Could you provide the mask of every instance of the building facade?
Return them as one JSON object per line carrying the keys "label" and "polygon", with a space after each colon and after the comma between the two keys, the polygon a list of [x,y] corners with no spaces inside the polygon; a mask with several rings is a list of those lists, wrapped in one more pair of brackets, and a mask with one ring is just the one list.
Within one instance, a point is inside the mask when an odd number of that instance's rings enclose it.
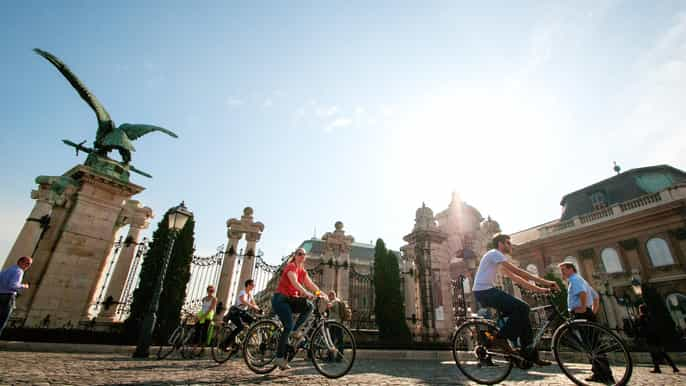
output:
{"label": "building facade", "polygon": [[635,307],[641,300],[631,286],[638,284],[658,292],[676,325],[683,332],[686,328],[686,217],[686,173],[667,164],[630,170],[617,175],[566,195],[561,199],[562,213],[561,218],[512,234],[514,258],[530,271],[535,273],[558,272],[557,263],[567,260],[576,265],[579,272],[601,293],[602,307],[601,316],[611,328],[623,328],[628,320],[635,316]]}

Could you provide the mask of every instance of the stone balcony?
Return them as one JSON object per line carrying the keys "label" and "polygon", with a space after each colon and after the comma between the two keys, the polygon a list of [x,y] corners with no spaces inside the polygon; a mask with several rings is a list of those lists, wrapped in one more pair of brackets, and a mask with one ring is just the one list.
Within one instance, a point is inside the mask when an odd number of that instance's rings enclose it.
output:
{"label": "stone balcony", "polygon": [[686,199],[686,185],[677,185],[655,193],[649,194],[627,201],[623,202],[563,221],[556,221],[537,228],[538,232],[538,238],[544,238],[568,232],[610,220],[675,201]]}

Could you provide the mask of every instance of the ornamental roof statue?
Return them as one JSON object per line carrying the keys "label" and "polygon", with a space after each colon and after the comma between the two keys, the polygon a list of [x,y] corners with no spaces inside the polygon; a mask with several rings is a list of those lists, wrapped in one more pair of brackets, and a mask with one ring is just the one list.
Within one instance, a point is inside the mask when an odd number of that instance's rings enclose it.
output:
{"label": "ornamental roof statue", "polygon": [[79,150],[105,158],[109,161],[114,161],[106,157],[111,150],[117,150],[122,158],[123,164],[119,164],[127,169],[149,177],[151,176],[134,168],[130,165],[131,153],[136,150],[131,142],[151,132],[158,131],[174,137],[179,137],[173,132],[161,127],[143,124],[130,124],[126,123],[116,126],[105,108],[68,67],[56,57],[50,53],[36,48],[34,51],[54,65],[58,70],[69,82],[81,97],[95,112],[98,122],[98,127],[92,149],[83,146],[83,142],[77,144],[63,139],[64,144],[77,148],[77,155]]}

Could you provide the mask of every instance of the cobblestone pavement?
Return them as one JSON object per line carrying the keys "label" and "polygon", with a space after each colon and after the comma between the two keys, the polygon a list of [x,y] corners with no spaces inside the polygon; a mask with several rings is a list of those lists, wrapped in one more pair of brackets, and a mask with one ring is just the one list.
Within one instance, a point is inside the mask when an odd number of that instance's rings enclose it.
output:
{"label": "cobblestone pavement", "polygon": [[[239,358],[220,365],[206,359],[190,360],[173,359],[160,361],[154,360],[135,360],[123,354],[80,354],[0,351],[0,384],[86,385],[199,384],[280,384],[303,385],[343,384],[356,385],[470,384],[452,362],[395,360],[357,360],[349,375],[337,380],[330,380],[318,374],[309,361],[297,358],[292,364],[293,368],[284,372],[276,371],[265,376],[252,373]],[[514,369],[505,385],[570,385],[569,381],[561,374],[559,368],[555,365],[545,368],[535,368],[527,372]],[[686,374],[673,374],[665,368],[663,374],[650,374],[650,367],[641,366],[635,369],[630,385],[686,385]]]}

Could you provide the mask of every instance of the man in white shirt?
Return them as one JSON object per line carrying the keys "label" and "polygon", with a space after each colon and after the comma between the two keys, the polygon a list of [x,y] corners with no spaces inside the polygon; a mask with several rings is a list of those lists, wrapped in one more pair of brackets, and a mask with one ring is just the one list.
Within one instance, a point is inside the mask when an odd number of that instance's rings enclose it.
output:
{"label": "man in white shirt", "polygon": [[[474,281],[473,290],[476,300],[484,307],[496,308],[502,315],[508,317],[507,321],[495,339],[496,343],[507,351],[513,351],[507,339],[516,342],[519,337],[521,348],[521,355],[539,365],[550,365],[548,361],[539,360],[537,349],[530,346],[533,340],[533,333],[529,319],[530,307],[524,302],[495,287],[495,281],[498,269],[502,268],[501,273],[509,277],[512,281],[525,289],[539,293],[548,293],[551,288],[558,288],[557,283],[540,278],[510,263],[505,254],[512,254],[512,247],[509,235],[499,233],[492,237],[493,249],[489,250],[481,259]],[[530,283],[531,280],[542,287]]]}
{"label": "man in white shirt", "polygon": [[234,305],[229,310],[226,317],[234,323],[236,327],[230,334],[225,342],[225,349],[226,351],[230,350],[235,341],[236,336],[243,330],[244,326],[252,323],[256,320],[248,313],[249,308],[260,313],[260,308],[255,303],[252,292],[255,287],[254,281],[250,279],[245,281],[245,289],[240,291]]}

